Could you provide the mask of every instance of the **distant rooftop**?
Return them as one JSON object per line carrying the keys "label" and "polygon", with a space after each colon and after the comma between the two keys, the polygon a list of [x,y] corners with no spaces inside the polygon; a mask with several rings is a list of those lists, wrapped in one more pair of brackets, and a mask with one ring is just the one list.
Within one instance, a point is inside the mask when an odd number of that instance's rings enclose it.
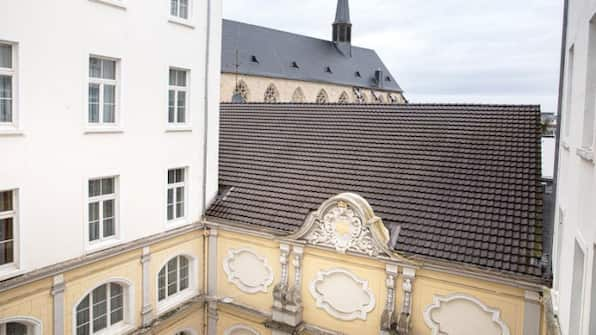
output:
{"label": "distant rooftop", "polygon": [[[295,80],[326,83],[398,92],[402,92],[401,88],[394,77],[374,50],[351,46],[351,57],[344,56],[337,48],[334,42],[277,30],[230,20],[223,20],[222,72],[258,76]],[[348,13],[339,13],[345,18]],[[376,78],[381,78],[379,85]],[[377,70],[381,71],[378,75]]]}

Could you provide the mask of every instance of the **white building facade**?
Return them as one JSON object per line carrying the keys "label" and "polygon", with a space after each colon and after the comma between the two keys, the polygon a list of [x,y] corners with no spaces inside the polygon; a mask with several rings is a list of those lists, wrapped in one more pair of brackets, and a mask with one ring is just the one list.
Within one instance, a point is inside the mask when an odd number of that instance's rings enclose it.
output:
{"label": "white building facade", "polygon": [[[203,293],[203,235],[200,221],[206,208],[218,193],[218,139],[221,36],[221,0],[70,0],[54,1],[8,0],[0,2],[0,334],[123,334],[149,325]],[[161,324],[163,333],[202,334],[202,318],[192,317],[188,324]],[[202,303],[186,312],[202,314]]]}
{"label": "white building facade", "polygon": [[553,261],[554,282],[553,306],[559,322],[561,333],[567,335],[581,335],[596,334],[596,171],[594,153],[594,116],[596,108],[596,1],[588,0],[569,0],[564,48],[565,61],[562,77],[563,81],[562,88],[560,137],[556,210],[555,217]]}

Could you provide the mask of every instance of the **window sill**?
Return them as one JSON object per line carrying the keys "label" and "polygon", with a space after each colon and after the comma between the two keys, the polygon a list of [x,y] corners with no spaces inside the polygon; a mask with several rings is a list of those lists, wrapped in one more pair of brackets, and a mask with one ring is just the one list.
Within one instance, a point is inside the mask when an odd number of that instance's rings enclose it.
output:
{"label": "window sill", "polygon": [[577,155],[584,160],[590,162],[594,162],[594,153],[592,149],[593,148],[587,148],[584,147],[576,149],[576,153]]}
{"label": "window sill", "polygon": [[101,251],[114,246],[120,243],[120,239],[114,237],[112,238],[101,241],[91,243],[87,242],[86,249],[86,253],[92,253],[96,252]]}
{"label": "window sill", "polygon": [[123,129],[119,127],[87,127],[84,132],[86,134],[118,134],[125,133]]}
{"label": "window sill", "polygon": [[11,127],[0,127],[0,136],[24,136],[24,134],[23,130],[17,128]]}
{"label": "window sill", "polygon": [[125,0],[90,0],[90,1],[107,5],[121,9],[127,9]]}
{"label": "window sill", "polygon": [[168,22],[186,27],[186,28],[195,29],[195,25],[191,23],[191,21],[187,19],[177,18],[179,17],[170,16],[168,20]]}
{"label": "window sill", "polygon": [[9,279],[16,276],[20,275],[25,272],[24,271],[19,269],[15,263],[11,264],[0,266],[0,281]]}
{"label": "window sill", "polygon": [[165,131],[166,132],[192,132],[192,126],[188,125],[183,125],[177,126],[171,125],[173,126],[168,126]]}
{"label": "window sill", "polygon": [[158,316],[168,312],[173,309],[198,295],[198,290],[189,290],[188,288],[188,292],[182,292],[175,295],[171,297],[167,298],[163,301],[157,303],[157,312],[156,310]]}

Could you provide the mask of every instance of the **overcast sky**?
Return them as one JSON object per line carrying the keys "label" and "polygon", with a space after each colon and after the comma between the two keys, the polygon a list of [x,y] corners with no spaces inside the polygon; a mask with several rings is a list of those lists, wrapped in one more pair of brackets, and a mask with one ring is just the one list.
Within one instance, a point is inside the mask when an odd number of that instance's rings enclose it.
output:
{"label": "overcast sky", "polygon": [[[555,112],[558,82],[562,10],[563,0],[350,0],[354,44],[376,50],[404,90],[407,98],[413,102],[460,102],[541,104],[544,112]],[[224,5],[224,18],[260,25],[320,38],[330,39],[332,22],[335,15],[336,0],[222,0]]]}

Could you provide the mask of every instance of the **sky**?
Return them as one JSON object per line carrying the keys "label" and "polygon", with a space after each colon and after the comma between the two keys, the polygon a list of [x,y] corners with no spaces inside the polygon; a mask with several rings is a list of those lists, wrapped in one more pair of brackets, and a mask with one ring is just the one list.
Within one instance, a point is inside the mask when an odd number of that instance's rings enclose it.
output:
{"label": "sky", "polygon": [[[350,0],[353,41],[354,45],[375,50],[395,77],[411,102],[442,102],[524,104],[541,104],[543,112],[556,112],[558,86],[562,12],[562,0]],[[222,0],[225,18],[330,40],[337,0]]]}

